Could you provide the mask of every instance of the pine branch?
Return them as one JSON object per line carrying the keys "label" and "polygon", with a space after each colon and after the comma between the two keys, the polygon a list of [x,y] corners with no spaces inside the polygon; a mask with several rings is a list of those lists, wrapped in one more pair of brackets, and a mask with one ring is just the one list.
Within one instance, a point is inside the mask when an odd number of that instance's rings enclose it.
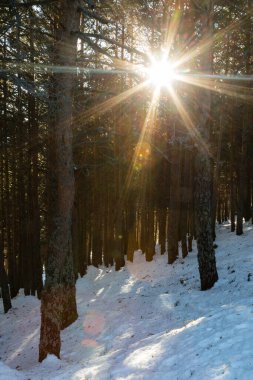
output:
{"label": "pine branch", "polygon": [[29,8],[27,7],[34,6],[40,6],[47,5],[54,2],[58,1],[60,0],[47,0],[39,1],[34,0],[36,1],[31,1],[24,3],[16,3],[14,4],[10,1],[4,1],[0,4],[0,8],[5,8],[24,7]]}
{"label": "pine branch", "polygon": [[108,24],[112,21],[106,19],[103,17],[97,14],[96,12],[92,11],[89,10],[85,8],[80,6],[79,8],[78,6],[78,10],[84,14],[85,15],[95,19],[103,24]]}
{"label": "pine branch", "polygon": [[122,44],[108,37],[101,34],[93,33],[88,33],[76,32],[79,38],[82,39],[83,37],[88,38],[95,38],[104,40],[110,43],[128,51],[128,52],[133,53],[137,55],[141,56],[146,59],[147,57],[148,56],[144,53],[136,49],[137,48],[130,47],[124,44]]}
{"label": "pine branch", "polygon": [[79,32],[75,32],[78,37],[84,41],[95,51],[104,55],[108,57],[113,61],[114,59],[107,51],[99,46],[90,39],[91,38],[86,37],[84,33]]}

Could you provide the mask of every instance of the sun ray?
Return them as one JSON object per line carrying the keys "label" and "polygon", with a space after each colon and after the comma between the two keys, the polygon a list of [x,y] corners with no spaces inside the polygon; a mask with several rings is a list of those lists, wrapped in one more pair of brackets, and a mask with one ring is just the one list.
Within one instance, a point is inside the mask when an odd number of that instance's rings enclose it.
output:
{"label": "sun ray", "polygon": [[154,124],[156,113],[159,98],[160,94],[160,88],[158,87],[154,90],[150,106],[146,116],[137,145],[135,151],[127,176],[126,180],[125,189],[125,193],[130,188],[133,176],[142,145],[145,139],[149,140],[152,127]]}
{"label": "sun ray", "polygon": [[80,114],[73,119],[74,125],[80,121],[87,120],[92,117],[96,117],[100,116],[110,110],[114,107],[118,105],[127,99],[131,96],[142,90],[147,86],[148,82],[147,80],[146,80],[135,86],[111,98],[100,104],[94,106],[89,109],[80,115]]}
{"label": "sun ray", "polygon": [[221,40],[224,36],[226,34],[236,30],[241,25],[242,25],[245,20],[246,16],[245,16],[241,18],[241,19],[233,21],[232,23],[225,28],[217,32],[211,37],[208,36],[200,41],[199,43],[192,48],[186,53],[183,53],[180,58],[180,56],[176,57],[175,62],[175,67],[177,68],[187,63],[197,57],[201,55],[205,51],[211,47],[215,41]]}
{"label": "sun ray", "polygon": [[229,81],[246,82],[253,81],[253,75],[234,75],[216,74],[211,74],[198,73],[194,74],[190,74],[190,77],[195,78],[211,79],[215,79],[223,81]]}
{"label": "sun ray", "polygon": [[179,114],[181,118],[191,137],[192,137],[196,144],[200,144],[201,148],[210,156],[211,156],[211,154],[208,147],[205,143],[196,127],[195,127],[194,123],[186,109],[178,96],[172,86],[171,85],[168,89],[168,90],[175,104]]}
{"label": "sun ray", "polygon": [[167,32],[165,36],[165,41],[164,46],[165,56],[167,60],[169,58],[172,46],[175,40],[175,37],[178,31],[179,26],[181,18],[181,13],[178,9],[177,11],[175,11],[172,17],[172,19],[170,22],[168,18],[167,21],[167,29],[166,27]]}
{"label": "sun ray", "polygon": [[23,63],[23,62],[8,63],[6,69],[0,69],[0,73],[15,72],[24,70],[29,71],[33,71],[36,73],[46,73],[53,74],[51,73],[61,74],[65,73],[72,74],[79,74],[94,75],[98,74],[111,75],[115,74],[122,75],[138,73],[141,70],[142,66],[119,60],[117,60],[117,64],[113,65],[117,68],[107,68],[109,69],[101,68],[93,68],[77,66],[56,65],[52,65],[41,63],[36,64],[27,62]]}
{"label": "sun ray", "polygon": [[[247,102],[252,103],[253,99],[252,89],[248,87],[237,85],[230,83],[225,82],[227,81],[233,80],[243,81],[247,79],[240,76],[236,78],[228,76],[225,79],[224,76],[215,75],[211,75],[205,76],[207,75],[198,74],[200,75],[178,75],[177,79],[188,84],[209,90],[215,92],[233,97],[237,97],[237,98]],[[249,80],[253,80],[253,77],[248,79]],[[220,81],[222,78],[222,82]],[[219,82],[216,81],[219,80]]]}
{"label": "sun ray", "polygon": [[128,193],[129,188],[131,187],[132,181],[136,166],[137,161],[140,153],[141,147],[145,139],[150,139],[150,134],[155,118],[160,92],[160,88],[156,88],[153,93],[152,100],[144,122],[138,142],[133,157],[132,161],[130,165],[122,191],[120,195],[119,204],[120,205],[124,204]]}

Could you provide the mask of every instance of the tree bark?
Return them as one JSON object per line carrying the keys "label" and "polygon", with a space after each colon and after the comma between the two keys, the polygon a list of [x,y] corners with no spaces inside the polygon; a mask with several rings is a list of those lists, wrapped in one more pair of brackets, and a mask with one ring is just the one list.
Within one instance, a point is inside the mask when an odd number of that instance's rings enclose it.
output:
{"label": "tree bark", "polygon": [[[74,180],[72,150],[72,126],[71,128],[73,75],[67,70],[62,73],[55,73],[52,77],[52,87],[50,91],[49,116],[50,135],[49,140],[49,204],[48,227],[49,234],[48,255],[46,266],[46,279],[45,288],[42,293],[41,306],[41,330],[39,352],[39,361],[43,361],[50,353],[60,358],[60,330],[66,327],[76,320],[77,316],[75,293],[75,282],[73,266],[71,226],[72,220],[72,212],[74,197]],[[72,32],[78,31],[79,25],[78,1],[61,0],[55,14],[55,43],[52,49],[53,53],[53,63],[60,66],[73,67],[75,63],[76,51],[76,38]]]}
{"label": "tree bark", "polygon": [[[201,290],[206,290],[212,287],[218,279],[215,256],[213,245],[212,214],[212,169],[208,150],[210,138],[210,123],[211,95],[209,90],[205,89],[201,89],[197,95],[199,100],[197,113],[198,117],[198,132],[203,143],[199,143],[196,155],[195,168],[195,211],[199,269],[201,284]],[[212,39],[212,18],[213,4],[212,0],[208,0],[203,4],[199,4],[198,9],[199,20],[201,25],[202,39]],[[205,49],[200,58],[201,71],[206,74],[212,73],[212,56],[211,49]]]}
{"label": "tree bark", "polygon": [[181,166],[181,150],[178,142],[175,141],[171,144],[170,151],[171,168],[170,173],[170,197],[169,201],[168,222],[167,232],[168,240],[168,263],[172,265],[178,256],[179,225],[180,215],[180,196]]}
{"label": "tree bark", "polygon": [[0,285],[2,293],[2,299],[4,308],[4,312],[7,313],[10,308],[12,307],[10,295],[8,282],[8,278],[5,270],[4,263],[4,259],[2,249],[2,247],[0,247]]}

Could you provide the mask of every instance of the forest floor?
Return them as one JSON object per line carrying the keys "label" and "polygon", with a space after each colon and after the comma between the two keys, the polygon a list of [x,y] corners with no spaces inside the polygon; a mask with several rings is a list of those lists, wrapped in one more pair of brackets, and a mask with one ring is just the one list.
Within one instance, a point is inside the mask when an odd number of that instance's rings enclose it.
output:
{"label": "forest floor", "polygon": [[135,252],[134,261],[118,272],[113,269],[90,267],[86,276],[77,282],[77,299],[79,319],[62,333],[62,350],[61,361],[51,355],[41,364],[37,363],[40,321],[40,303],[35,297],[25,297],[21,294],[13,300],[13,308],[4,316],[1,304],[0,309],[0,380],[16,379],[27,380],[84,380],[88,379],[101,380],[113,379],[122,380],[190,380],[214,380],[253,380],[253,356],[252,351],[253,331],[253,225],[244,225],[244,235],[238,237],[231,232],[228,223],[217,228],[217,245],[216,255],[219,280],[211,290],[204,292],[200,291],[196,248],[186,259],[179,258],[173,266],[167,265],[167,256],[157,254],[152,263],[146,263],[141,252]]}

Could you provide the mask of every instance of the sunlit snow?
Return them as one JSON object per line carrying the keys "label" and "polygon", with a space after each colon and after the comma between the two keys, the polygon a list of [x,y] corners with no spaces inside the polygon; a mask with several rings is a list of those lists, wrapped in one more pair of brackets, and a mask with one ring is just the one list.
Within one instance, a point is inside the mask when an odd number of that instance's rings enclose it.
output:
{"label": "sunlit snow", "polygon": [[3,314],[2,304],[0,310],[0,380],[18,379],[23,380],[87,380],[124,380],[190,380],[248,380],[253,379],[253,356],[252,351],[253,331],[253,230],[250,224],[245,226],[243,235],[239,237],[230,232],[229,224],[218,227],[216,256],[219,275],[219,280],[210,291],[200,292],[196,247],[185,260],[181,258],[172,266],[167,265],[167,256],[155,255],[153,263],[146,263],[145,258],[140,251],[136,252],[134,261],[118,272],[113,269],[90,267],[86,276],[77,282],[77,301],[79,317],[77,321],[61,333],[62,341],[61,361],[51,355],[41,364],[37,363],[40,320],[40,302],[34,297],[25,297],[21,294],[13,300],[13,307],[8,314]]}

